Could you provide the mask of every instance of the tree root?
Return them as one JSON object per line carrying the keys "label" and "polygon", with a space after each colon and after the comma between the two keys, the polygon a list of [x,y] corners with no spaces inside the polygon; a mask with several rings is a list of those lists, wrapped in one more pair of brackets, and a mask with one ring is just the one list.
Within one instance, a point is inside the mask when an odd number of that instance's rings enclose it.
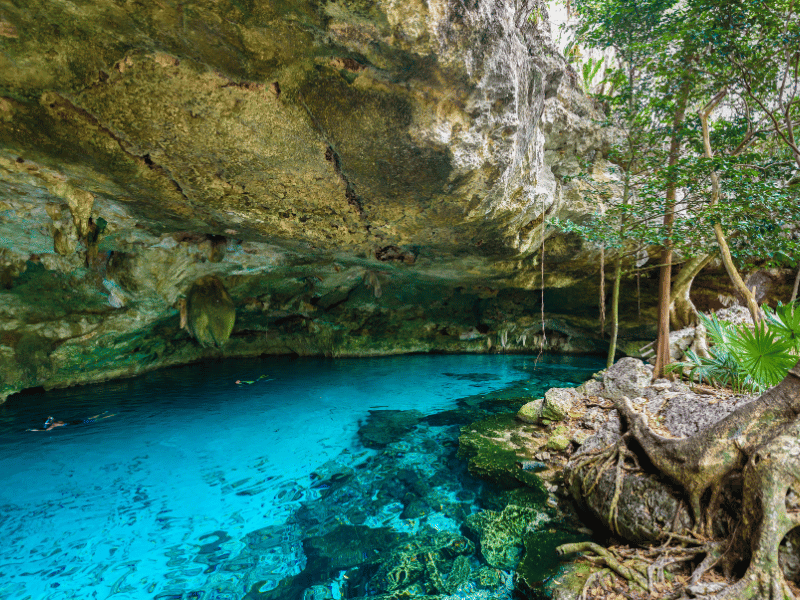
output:
{"label": "tree root", "polygon": [[589,600],[587,595],[589,590],[596,581],[600,582],[608,575],[612,573],[610,569],[605,568],[598,571],[591,573],[582,587],[581,591],[579,595],[578,600]]}
{"label": "tree root", "polygon": [[[646,415],[637,412],[626,397],[614,402],[628,431],[615,444],[576,459],[577,465],[569,468],[568,486],[588,499],[603,479],[609,486],[600,499],[592,495],[592,511],[618,536],[628,525],[618,522],[619,505],[625,506],[623,487],[627,488],[626,473],[641,468],[634,453],[642,450],[649,460],[648,466],[684,488],[694,520],[694,530],[671,533],[667,523],[656,524],[656,540],[661,533],[667,541],[658,547],[648,549],[604,548],[594,543],[568,544],[558,548],[558,554],[584,553],[584,558],[602,567],[600,574],[590,577],[583,586],[582,599],[593,585],[610,573],[627,582],[633,598],[645,593],[658,598],[686,598],[686,594],[698,594],[717,600],[797,600],[800,594],[794,584],[786,581],[780,563],[780,545],[786,534],[800,526],[800,505],[797,501],[800,488],[800,361],[779,385],[690,438],[676,439],[660,436],[648,426]],[[715,582],[718,592],[690,589],[707,581],[710,569],[721,565],[726,576],[746,570],[739,581]],[[705,537],[712,533],[712,518],[726,499],[725,517],[729,522],[725,539],[711,540]],[[695,569],[683,568],[669,580],[676,564],[691,562]],[[672,528],[677,528],[677,513]],[[638,444],[627,445],[633,438]]]}
{"label": "tree root", "polygon": [[[573,473],[579,473],[581,469],[588,467],[581,480],[583,490],[587,490],[584,495],[589,496],[599,483],[604,473],[613,467],[615,471],[614,493],[606,516],[608,525],[611,532],[619,535],[618,514],[619,500],[622,492],[624,480],[624,471],[630,468],[625,465],[626,458],[632,460],[634,469],[640,469],[636,456],[628,450],[626,443],[626,435],[613,444],[593,453],[588,457],[581,460],[573,470]],[[592,478],[591,485],[586,486]]]}
{"label": "tree root", "polygon": [[643,591],[649,591],[647,578],[642,574],[636,566],[623,564],[622,559],[613,550],[605,548],[593,542],[580,542],[559,546],[556,550],[559,555],[570,554],[582,552],[591,552],[596,556],[598,561],[601,562],[608,568],[627,581],[636,585]]}
{"label": "tree root", "polygon": [[[706,554],[708,558],[700,564],[705,564],[703,572],[719,558],[720,542],[706,542],[684,537],[682,543],[691,545],[675,546],[663,545],[653,548],[633,548],[617,546],[606,548],[592,542],[584,542],[561,545],[556,551],[560,555],[583,553],[583,558],[595,564],[603,565],[603,570],[594,573],[585,582],[581,593],[583,598],[595,582],[609,573],[613,573],[642,592],[650,595],[657,594],[659,598],[676,597],[683,595],[685,579],[671,583],[667,581],[666,572],[670,566],[695,560],[699,555]],[[697,580],[690,580],[687,585],[694,585],[700,577],[698,574]],[[665,590],[674,586],[673,592],[669,595]],[[709,556],[714,557],[707,562]]]}

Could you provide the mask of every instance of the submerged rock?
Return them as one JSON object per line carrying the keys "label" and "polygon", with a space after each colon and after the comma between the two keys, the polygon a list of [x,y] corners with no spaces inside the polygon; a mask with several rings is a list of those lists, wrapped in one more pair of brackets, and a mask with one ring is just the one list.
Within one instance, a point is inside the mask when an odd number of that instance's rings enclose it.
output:
{"label": "submerged rock", "polygon": [[380,593],[396,594],[395,596],[414,597],[427,594],[451,594],[469,576],[468,558],[475,553],[475,546],[464,537],[446,532],[442,532],[431,535],[422,535],[392,551],[385,559],[371,584],[371,588]]}
{"label": "submerged rock", "polygon": [[536,460],[536,449],[543,444],[544,440],[536,440],[541,436],[534,425],[521,424],[512,413],[490,417],[462,428],[459,439],[458,456],[468,461],[469,471],[474,475],[488,480],[507,488],[519,487],[523,485],[541,488],[543,483],[538,475],[522,466]]}
{"label": "submerged rock", "polygon": [[413,410],[406,411],[390,410],[370,410],[367,420],[358,430],[359,439],[365,446],[377,448],[382,447],[397,441],[410,431],[419,423],[423,416],[419,411]]}
{"label": "submerged rock", "polygon": [[364,526],[341,525],[323,536],[309,538],[303,541],[303,547],[308,563],[308,569],[317,573],[324,572],[333,573],[367,563],[375,563],[381,561],[383,554],[408,539],[406,535],[393,531],[389,528],[372,528]]}
{"label": "submerged rock", "polygon": [[537,528],[550,518],[543,512],[531,508],[514,505],[508,505],[500,513],[486,510],[471,516],[467,518],[465,525],[477,539],[481,555],[488,564],[494,567],[505,570],[513,570],[517,565],[522,555],[524,547],[523,540],[526,532]]}

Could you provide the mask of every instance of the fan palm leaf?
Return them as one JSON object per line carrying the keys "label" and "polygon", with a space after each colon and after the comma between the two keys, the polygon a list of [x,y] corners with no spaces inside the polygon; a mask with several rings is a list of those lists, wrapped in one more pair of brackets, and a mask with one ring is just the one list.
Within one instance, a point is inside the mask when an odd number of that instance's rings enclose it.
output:
{"label": "fan palm leaf", "polygon": [[788,371],[797,361],[797,357],[792,354],[791,350],[794,346],[792,341],[783,337],[776,331],[769,327],[762,321],[752,330],[742,326],[736,328],[735,334],[728,339],[728,348],[737,363],[741,368],[745,377],[749,376],[758,387],[770,387],[778,384],[786,375]]}

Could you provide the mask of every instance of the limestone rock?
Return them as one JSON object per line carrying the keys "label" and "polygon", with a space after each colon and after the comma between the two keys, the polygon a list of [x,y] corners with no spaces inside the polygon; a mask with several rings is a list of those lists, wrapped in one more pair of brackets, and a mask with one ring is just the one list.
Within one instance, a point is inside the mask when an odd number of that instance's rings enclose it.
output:
{"label": "limestone rock", "polygon": [[542,408],[544,401],[543,399],[537,399],[523,405],[517,413],[517,418],[524,423],[535,424],[539,424],[542,412]]}
{"label": "limestone rock", "polygon": [[[142,3],[133,14],[110,0],[82,3],[78,12],[58,0],[29,0],[24,9],[4,11],[0,28],[7,33],[0,78],[0,326],[4,336],[0,396],[35,385],[55,387],[141,373],[155,368],[199,360],[224,343],[226,357],[277,354],[366,356],[405,352],[491,352],[488,342],[504,332],[508,350],[590,352],[601,348],[594,319],[578,317],[596,296],[585,293],[587,265],[597,252],[575,236],[536,226],[546,215],[579,216],[595,209],[583,201],[577,174],[585,157],[602,169],[606,133],[596,125],[599,109],[581,91],[578,78],[552,42],[545,8],[535,23],[524,16],[528,6],[491,0],[478,3],[318,2],[245,3],[219,0],[186,12],[178,3]],[[230,318],[190,323],[200,344],[186,338],[174,322],[176,301],[199,279],[213,275],[224,281],[237,313],[236,335],[229,338]],[[37,355],[38,365],[21,365],[14,348],[18,340],[44,326],[64,331],[81,314],[99,318],[90,332],[46,336],[53,352]],[[526,308],[543,284],[553,301],[543,325]],[[547,268],[542,278],[536,254],[547,236]],[[103,279],[120,286],[106,290]]]}
{"label": "limestone rock", "polygon": [[576,394],[588,396],[596,396],[603,395],[605,388],[603,382],[592,379],[585,382],[576,388],[575,389]]}
{"label": "limestone rock", "polygon": [[542,420],[556,421],[560,421],[567,418],[572,407],[573,402],[573,398],[575,394],[574,390],[570,388],[550,388],[545,394],[540,416]]}
{"label": "limestone rock", "polygon": [[524,547],[523,539],[526,531],[536,528],[548,519],[546,514],[530,508],[513,505],[508,505],[502,512],[488,511],[482,511],[469,516],[466,522],[466,526],[477,538],[481,554],[486,562],[493,567],[501,569],[515,569],[521,557]]}
{"label": "limestone rock", "polygon": [[546,441],[545,448],[559,452],[564,450],[571,444],[571,438],[568,429],[563,426],[558,426],[551,434]]}
{"label": "limestone rock", "polygon": [[624,396],[632,398],[641,396],[649,384],[652,378],[652,366],[644,364],[641,360],[630,357],[624,357],[606,370],[603,375],[604,390],[602,395],[611,400],[620,399]]}
{"label": "limestone rock", "polygon": [[676,362],[682,360],[684,357],[686,349],[691,347],[695,339],[695,327],[691,326],[680,330],[670,332],[669,339],[669,344],[670,362]]}
{"label": "limestone rock", "polygon": [[186,327],[195,339],[203,346],[213,346],[222,347],[229,338],[235,324],[235,307],[231,297],[221,280],[215,276],[207,276],[196,281],[189,290],[186,297]]}

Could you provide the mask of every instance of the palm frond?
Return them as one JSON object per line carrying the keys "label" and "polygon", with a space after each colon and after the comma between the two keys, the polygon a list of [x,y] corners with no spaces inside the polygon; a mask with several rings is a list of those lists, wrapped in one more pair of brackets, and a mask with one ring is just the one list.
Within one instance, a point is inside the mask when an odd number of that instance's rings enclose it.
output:
{"label": "palm frond", "polygon": [[761,322],[752,330],[746,327],[742,326],[736,328],[736,334],[729,339],[729,349],[736,361],[741,367],[744,375],[752,378],[757,384],[769,387],[776,385],[785,377],[789,370],[797,361],[797,357],[791,354],[793,344],[791,340],[781,337],[778,332],[768,326],[765,322]]}
{"label": "palm frond", "polygon": [[796,350],[800,350],[800,308],[797,301],[784,305],[780,301],[774,310],[765,305],[762,308],[769,323],[770,328],[777,332],[781,337],[791,341],[792,347]]}

